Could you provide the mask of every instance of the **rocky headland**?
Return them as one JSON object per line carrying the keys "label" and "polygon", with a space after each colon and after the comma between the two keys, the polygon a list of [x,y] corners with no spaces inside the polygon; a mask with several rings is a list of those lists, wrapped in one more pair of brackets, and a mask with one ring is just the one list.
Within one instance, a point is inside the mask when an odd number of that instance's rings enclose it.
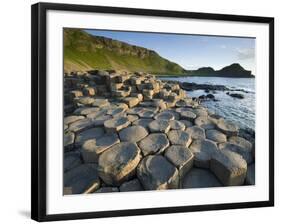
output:
{"label": "rocky headland", "polygon": [[64,194],[116,192],[151,190],[248,185],[255,185],[255,132],[247,130],[242,130],[235,124],[200,105],[200,100],[190,98],[178,83],[162,81],[149,74],[138,72],[132,73],[126,72],[93,70],[86,72],[72,72],[64,74]]}

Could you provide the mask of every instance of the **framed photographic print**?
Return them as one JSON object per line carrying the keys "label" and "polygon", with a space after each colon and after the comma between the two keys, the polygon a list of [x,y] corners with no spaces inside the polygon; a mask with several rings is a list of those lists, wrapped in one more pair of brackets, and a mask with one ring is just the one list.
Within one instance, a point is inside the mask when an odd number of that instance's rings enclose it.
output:
{"label": "framed photographic print", "polygon": [[274,18],[142,9],[44,3],[32,5],[32,219],[43,221],[139,215],[270,206],[274,205],[274,29]]}

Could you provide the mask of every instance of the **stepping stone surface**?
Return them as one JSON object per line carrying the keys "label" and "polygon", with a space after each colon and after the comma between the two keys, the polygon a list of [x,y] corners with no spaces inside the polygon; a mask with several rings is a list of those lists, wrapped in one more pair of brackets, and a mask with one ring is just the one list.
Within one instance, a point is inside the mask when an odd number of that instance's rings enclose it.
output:
{"label": "stepping stone surface", "polygon": [[73,116],[68,116],[64,118],[64,124],[67,125],[68,125],[74,122],[85,118],[84,116],[79,116],[71,115]]}
{"label": "stepping stone surface", "polygon": [[227,139],[226,135],[221,132],[214,129],[209,129],[211,130],[206,130],[206,138],[215,142],[219,143],[223,143],[227,141]]}
{"label": "stepping stone surface", "polygon": [[182,122],[175,120],[171,120],[169,123],[171,128],[169,129],[174,130],[185,130],[185,124]]}
{"label": "stepping stone surface", "polygon": [[138,166],[137,171],[137,176],[140,181],[145,189],[146,190],[154,190],[173,189],[178,188],[179,184],[178,170],[170,163],[167,159],[160,155],[153,155],[155,156],[149,155],[151,156],[147,156],[143,159],[142,160]]}
{"label": "stepping stone surface", "polygon": [[85,163],[97,163],[100,155],[106,150],[113,146],[114,145],[120,142],[120,141],[117,134],[116,133],[112,133],[110,134],[106,134],[98,138],[87,140],[82,146],[82,156]]}
{"label": "stepping stone surface", "polygon": [[99,160],[99,176],[106,184],[114,186],[119,186],[133,175],[135,170],[141,159],[141,155],[140,150],[135,143],[125,142],[117,144],[110,148],[100,155]]}
{"label": "stepping stone surface", "polygon": [[245,160],[238,154],[228,150],[222,150],[214,156],[212,158],[210,162],[210,169],[217,177],[223,185],[228,186],[235,186],[242,185],[244,182],[246,177],[247,169],[247,164]]}
{"label": "stepping stone surface", "polygon": [[216,144],[213,142],[209,140],[194,140],[189,148],[194,155],[194,164],[196,167],[203,168],[209,168],[210,166],[210,161],[213,156],[219,152],[219,151]]}
{"label": "stepping stone surface", "polygon": [[198,188],[217,187],[221,187],[222,185],[216,177],[216,176],[206,169],[192,168],[185,176],[183,179],[182,184],[182,188]]}
{"label": "stepping stone surface", "polygon": [[130,124],[130,122],[127,117],[115,117],[115,118],[108,120],[104,122],[104,126],[107,132],[115,132],[119,131],[124,128],[128,127]]}
{"label": "stepping stone surface", "polygon": [[175,118],[173,114],[168,112],[162,112],[158,114],[153,117],[157,120],[174,120]]}
{"label": "stepping stone surface", "polygon": [[134,120],[133,125],[139,126],[143,126],[144,128],[148,128],[149,123],[150,123],[154,120],[152,119],[139,119],[135,121]]}
{"label": "stepping stone surface", "polygon": [[187,127],[186,132],[189,133],[192,139],[205,139],[206,135],[205,137],[205,130],[202,128],[198,126],[193,126],[188,128]]}
{"label": "stepping stone surface", "polygon": [[176,145],[182,145],[187,147],[191,144],[192,140],[190,136],[191,135],[187,133],[187,132],[179,130],[172,130],[168,133],[168,137],[171,143],[171,144]]}
{"label": "stepping stone surface", "polygon": [[87,118],[85,119],[79,120],[70,124],[68,130],[70,131],[77,132],[77,133],[93,127],[95,123],[95,121],[91,119]]}
{"label": "stepping stone surface", "polygon": [[252,143],[249,141],[241,137],[235,136],[233,136],[228,139],[229,142],[237,145],[250,151],[252,150]]}
{"label": "stepping stone surface", "polygon": [[219,119],[218,124],[217,122],[217,127],[220,131],[229,136],[236,136],[238,133],[238,129],[237,125],[236,125],[233,123],[229,121],[227,121],[223,119]]}
{"label": "stepping stone surface", "polygon": [[175,166],[176,166],[179,171],[179,176],[182,177],[192,168],[193,164],[194,155],[193,154],[187,147],[183,146],[180,146],[175,145],[171,146],[165,150],[165,157]]}
{"label": "stepping stone surface", "polygon": [[160,153],[164,151],[169,145],[169,141],[166,135],[161,133],[155,133],[149,135],[142,140],[140,141],[139,146],[144,156],[146,156],[152,154]]}
{"label": "stepping stone surface", "polygon": [[196,125],[206,130],[210,129],[214,129],[215,128],[215,124],[206,116],[200,116],[196,118],[194,122],[195,124]]}
{"label": "stepping stone surface", "polygon": [[70,152],[64,153],[64,160],[63,162],[64,172],[66,172],[82,164],[81,156],[80,152],[76,151],[74,151]]}
{"label": "stepping stone surface", "polygon": [[180,113],[181,117],[181,119],[185,119],[190,121],[193,122],[195,120],[196,116],[196,114],[190,111],[184,111]]}
{"label": "stepping stone surface", "polygon": [[170,125],[168,120],[155,120],[150,123],[149,123],[148,127],[150,131],[150,132],[154,133],[155,132],[167,133],[170,129]]}
{"label": "stepping stone surface", "polygon": [[76,166],[78,167],[72,169],[64,174],[64,194],[76,194],[87,193],[91,193],[98,189],[100,185],[100,181],[98,176],[97,165],[95,164],[83,164],[79,166]]}
{"label": "stepping stone surface", "polygon": [[124,129],[119,132],[120,140],[123,142],[137,142],[141,140],[147,136],[148,134],[147,130],[144,127],[140,126],[131,126]]}
{"label": "stepping stone surface", "polygon": [[91,128],[80,133],[76,135],[75,141],[75,145],[77,146],[81,146],[84,142],[90,139],[98,138],[102,136],[103,134],[104,136],[104,129],[99,127],[95,128]]}

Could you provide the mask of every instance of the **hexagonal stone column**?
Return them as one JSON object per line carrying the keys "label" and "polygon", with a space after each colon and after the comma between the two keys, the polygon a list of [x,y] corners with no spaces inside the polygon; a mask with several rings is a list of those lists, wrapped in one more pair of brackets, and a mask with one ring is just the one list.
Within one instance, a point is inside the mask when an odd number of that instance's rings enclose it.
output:
{"label": "hexagonal stone column", "polygon": [[155,156],[150,155],[150,156],[145,157],[140,163],[137,168],[137,175],[145,190],[157,190],[170,189],[174,189],[178,188],[179,184],[179,180],[178,171],[175,166],[174,166],[164,157],[160,155],[153,155]]}
{"label": "hexagonal stone column", "polygon": [[124,128],[128,127],[130,124],[130,122],[127,117],[115,117],[115,118],[108,120],[104,122],[104,126],[106,130],[106,132],[110,133],[119,131]]}
{"label": "hexagonal stone column", "polygon": [[116,186],[120,186],[123,182],[127,180],[133,175],[138,164],[141,159],[141,153],[139,147],[134,143],[126,142],[122,142],[110,148],[100,155],[99,160],[99,175],[104,182],[109,185]]}
{"label": "hexagonal stone column", "polygon": [[187,147],[183,146],[182,146],[175,145],[171,146],[165,150],[165,157],[175,166],[176,166],[179,172],[180,179],[192,168],[193,164],[194,155],[193,154]]}
{"label": "hexagonal stone column", "polygon": [[155,120],[150,123],[149,123],[148,127],[150,131],[151,132],[153,133],[158,132],[167,133],[169,131],[170,127],[169,121],[167,120]]}
{"label": "hexagonal stone column", "polygon": [[246,177],[247,169],[247,165],[246,161],[242,158],[242,156],[238,154],[228,150],[221,150],[219,154],[218,152],[215,156],[213,156],[210,162],[210,169],[225,186],[230,186],[243,185],[244,182]]}
{"label": "hexagonal stone column", "polygon": [[173,130],[168,133],[168,137],[171,143],[171,144],[176,145],[182,145],[187,147],[191,144],[192,140],[190,134],[187,133],[187,132],[179,130]]}
{"label": "hexagonal stone column", "polygon": [[149,135],[139,142],[139,146],[142,151],[143,155],[145,156],[158,153],[162,153],[169,145],[169,141],[166,135],[161,133],[155,133]]}
{"label": "hexagonal stone column", "polygon": [[196,167],[203,168],[209,168],[210,164],[210,161],[212,157],[213,156],[219,152],[219,151],[216,144],[213,142],[209,140],[197,140],[193,141],[190,147],[191,152],[194,154],[194,164]]}
{"label": "hexagonal stone column", "polygon": [[237,125],[236,125],[233,123],[229,121],[227,121],[223,119],[219,119],[217,123],[217,127],[220,131],[229,136],[236,136],[238,133],[238,129]]}

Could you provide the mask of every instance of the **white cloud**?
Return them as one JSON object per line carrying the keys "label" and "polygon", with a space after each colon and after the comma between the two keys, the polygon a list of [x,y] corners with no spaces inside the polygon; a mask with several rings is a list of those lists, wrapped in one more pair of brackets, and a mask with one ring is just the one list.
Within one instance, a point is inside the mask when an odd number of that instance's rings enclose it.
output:
{"label": "white cloud", "polygon": [[222,44],[223,45],[218,46],[222,49],[226,49],[227,47],[227,46]]}
{"label": "white cloud", "polygon": [[253,48],[246,48],[240,49],[242,48],[237,48],[236,51],[237,51],[237,55],[238,59],[242,60],[247,59],[251,59],[255,57],[255,49]]}

